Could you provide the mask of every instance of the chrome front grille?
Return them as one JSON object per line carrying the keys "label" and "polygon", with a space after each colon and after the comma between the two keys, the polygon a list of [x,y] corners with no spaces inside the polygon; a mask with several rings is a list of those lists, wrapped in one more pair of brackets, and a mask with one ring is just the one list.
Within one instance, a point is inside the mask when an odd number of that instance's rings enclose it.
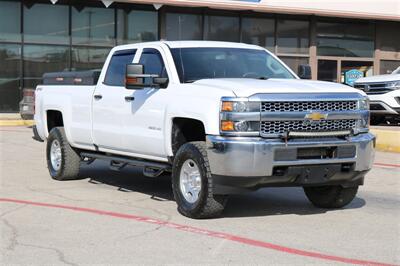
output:
{"label": "chrome front grille", "polygon": [[354,86],[355,88],[363,90],[366,94],[371,95],[375,95],[384,94],[388,92],[392,91],[392,89],[388,88],[386,83],[371,83],[367,84],[366,83],[362,84],[355,84]]}
{"label": "chrome front grille", "polygon": [[357,109],[357,101],[285,101],[283,102],[277,101],[273,102],[262,102],[261,109],[262,112],[294,112],[315,111],[349,111]]}
{"label": "chrome front grille", "polygon": [[260,127],[262,136],[273,135],[283,135],[289,132],[311,132],[315,133],[320,132],[339,131],[350,130],[356,126],[357,120],[353,119],[342,119],[338,120],[323,120],[316,122],[309,121],[305,120],[285,121],[262,121]]}

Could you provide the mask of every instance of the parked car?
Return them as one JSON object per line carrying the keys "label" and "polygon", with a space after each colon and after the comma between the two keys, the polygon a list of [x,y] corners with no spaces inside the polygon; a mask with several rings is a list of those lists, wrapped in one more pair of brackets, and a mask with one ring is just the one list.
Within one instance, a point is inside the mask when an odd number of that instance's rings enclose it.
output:
{"label": "parked car", "polygon": [[380,75],[362,78],[355,80],[354,87],[363,91],[367,94],[370,100],[371,122],[373,124],[379,124],[386,121],[397,123],[400,122],[400,66],[390,74]]}
{"label": "parked car", "polygon": [[[247,44],[201,41],[153,42],[120,46],[112,49],[101,72],[95,71],[44,74],[43,85],[37,86],[35,122],[40,139],[47,139],[47,163],[51,177],[57,180],[69,180],[78,178],[81,163],[89,164],[98,159],[109,160],[111,169],[118,170],[128,165],[141,166],[145,176],[157,177],[164,172],[172,172],[172,188],[180,213],[191,218],[214,217],[222,212],[228,195],[268,186],[302,186],[309,200],[316,206],[324,208],[340,208],[352,201],[373,163],[374,137],[369,131],[369,114],[367,97],[364,92],[341,84],[317,81],[302,80],[280,60],[264,48]],[[301,77],[309,78],[309,67],[304,66]]]}
{"label": "parked car", "polygon": [[27,88],[23,89],[23,95],[22,99],[19,104],[20,110],[20,115],[22,119],[27,120],[32,120],[34,116],[35,96],[35,89],[33,88]]}

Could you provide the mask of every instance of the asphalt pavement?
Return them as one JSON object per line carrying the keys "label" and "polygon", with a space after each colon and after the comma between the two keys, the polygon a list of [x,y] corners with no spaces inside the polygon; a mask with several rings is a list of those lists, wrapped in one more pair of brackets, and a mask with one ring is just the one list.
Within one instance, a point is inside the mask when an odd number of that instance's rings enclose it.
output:
{"label": "asphalt pavement", "polygon": [[400,265],[400,153],[377,152],[374,167],[368,175],[357,196],[351,204],[340,210],[315,209],[307,200],[301,188],[265,188],[248,194],[232,196],[221,218],[207,220],[194,220],[183,217],[177,212],[168,175],[153,179],[143,177],[139,168],[127,168],[120,172],[111,171],[105,162],[97,161],[91,165],[82,167],[80,180],[63,182],[52,180],[48,173],[45,160],[45,143],[33,141],[31,129],[24,127],[0,127],[0,232],[0,265],[56,265],[189,264],[252,264],[321,265],[358,264],[381,265],[385,264]]}

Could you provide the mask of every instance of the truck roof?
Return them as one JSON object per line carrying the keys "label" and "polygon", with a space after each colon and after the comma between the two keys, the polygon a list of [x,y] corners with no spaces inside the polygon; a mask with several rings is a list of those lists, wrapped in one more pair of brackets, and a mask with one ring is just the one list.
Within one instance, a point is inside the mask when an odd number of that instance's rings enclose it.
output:
{"label": "truck roof", "polygon": [[198,40],[200,41],[163,41],[147,42],[117,46],[117,50],[121,49],[125,49],[136,48],[155,44],[158,45],[166,44],[167,45],[171,48],[180,48],[201,47],[215,47],[234,48],[238,48],[257,49],[262,50],[263,48],[259,46],[255,45],[241,43],[231,42],[209,41],[204,41]]}

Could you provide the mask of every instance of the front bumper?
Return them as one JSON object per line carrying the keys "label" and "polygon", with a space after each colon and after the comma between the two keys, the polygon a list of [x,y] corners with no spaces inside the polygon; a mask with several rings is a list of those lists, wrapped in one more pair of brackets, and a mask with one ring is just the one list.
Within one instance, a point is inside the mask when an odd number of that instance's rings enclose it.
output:
{"label": "front bumper", "polygon": [[[373,166],[375,138],[371,133],[365,133],[345,139],[332,138],[294,139],[288,140],[286,144],[282,139],[272,139],[241,137],[226,137],[211,135],[207,136],[208,157],[211,169],[216,185],[221,184],[227,186],[245,187],[249,188],[262,186],[287,185],[328,184],[352,182],[363,177]],[[299,156],[299,150],[305,151],[325,147],[331,150],[336,150],[331,155],[321,158]],[[309,179],[307,172],[311,175]]]}

